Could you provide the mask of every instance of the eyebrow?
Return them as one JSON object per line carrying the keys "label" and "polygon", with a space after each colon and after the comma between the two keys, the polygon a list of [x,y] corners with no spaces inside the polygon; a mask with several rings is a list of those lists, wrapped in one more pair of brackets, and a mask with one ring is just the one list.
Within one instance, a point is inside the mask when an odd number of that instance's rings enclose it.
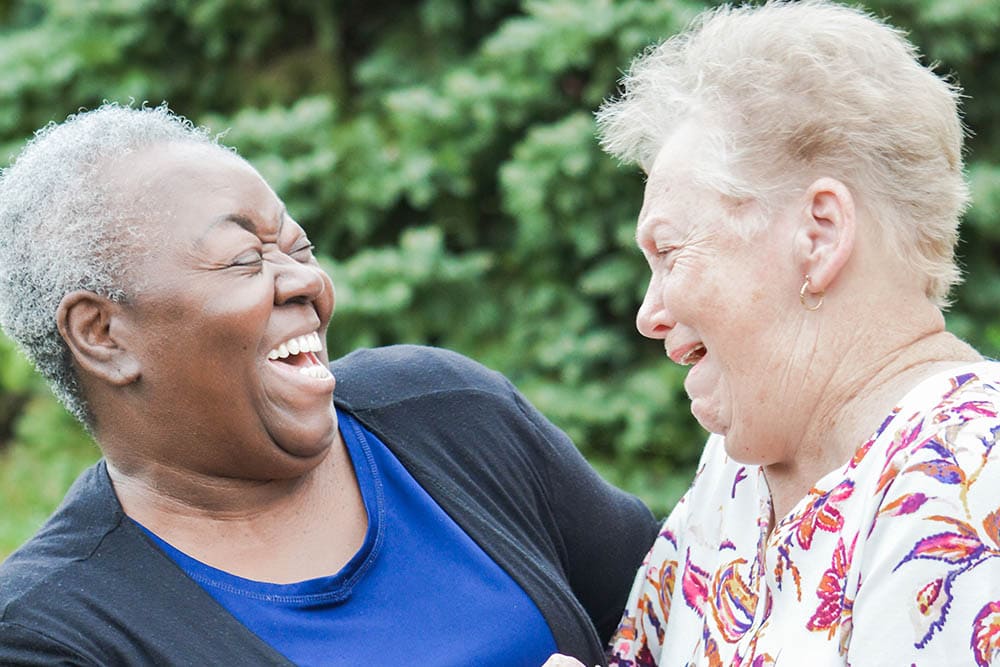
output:
{"label": "eyebrow", "polygon": [[[259,237],[259,231],[256,223],[250,218],[242,214],[236,213],[228,213],[220,216],[213,220],[199,237],[194,242],[200,244],[207,235],[214,229],[220,225],[227,223],[234,224]],[[288,217],[287,208],[283,206],[279,215],[279,221],[277,235],[280,236],[285,221]]]}
{"label": "eyebrow", "polygon": [[663,215],[652,215],[647,217],[640,223],[637,226],[635,234],[635,243],[642,249],[645,241],[651,242],[655,240],[654,231],[662,226],[666,226],[671,234],[677,234],[677,228],[673,226],[671,219]]}

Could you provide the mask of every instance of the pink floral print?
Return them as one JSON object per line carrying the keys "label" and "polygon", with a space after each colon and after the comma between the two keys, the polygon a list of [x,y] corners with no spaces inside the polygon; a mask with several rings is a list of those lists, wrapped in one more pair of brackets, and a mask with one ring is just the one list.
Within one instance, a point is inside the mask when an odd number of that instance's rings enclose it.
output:
{"label": "pink floral print", "polygon": [[609,664],[624,667],[689,665],[760,667],[773,665],[1000,666],[1000,448],[995,447],[1000,425],[1000,362],[984,362],[926,380],[911,391],[845,465],[823,477],[790,513],[770,526],[770,498],[760,469],[729,460],[721,436],[710,437],[695,482],[672,513],[637,576],[620,628],[609,646]]}

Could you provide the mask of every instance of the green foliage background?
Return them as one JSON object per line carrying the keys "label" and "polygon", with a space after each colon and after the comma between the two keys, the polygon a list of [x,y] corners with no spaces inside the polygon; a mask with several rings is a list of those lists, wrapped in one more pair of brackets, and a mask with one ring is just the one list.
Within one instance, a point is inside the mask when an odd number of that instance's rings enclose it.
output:
{"label": "green foliage background", "polygon": [[[636,52],[683,27],[706,3],[689,0],[149,0],[0,0],[0,158],[14,154],[34,129],[103,100],[169,102],[175,110],[219,132],[259,169],[314,239],[338,287],[338,307],[329,338],[332,356],[363,346],[410,342],[452,347],[506,373],[547,415],[564,428],[609,479],[641,495],[662,515],[689,482],[704,436],[689,414],[680,369],[665,361],[660,344],[641,339],[632,326],[647,272],[632,240],[643,180],[634,169],[620,168],[596,147],[592,114]],[[995,123],[1000,102],[1000,3],[980,0],[877,0],[869,6],[906,29],[942,72],[956,72],[968,93],[969,167],[976,205],[968,214],[961,251],[968,274],[949,318],[949,326],[991,357],[1000,352],[1000,123]],[[0,489],[0,558],[36,529],[81,467],[98,457],[97,450],[62,411],[8,341],[0,339]]]}

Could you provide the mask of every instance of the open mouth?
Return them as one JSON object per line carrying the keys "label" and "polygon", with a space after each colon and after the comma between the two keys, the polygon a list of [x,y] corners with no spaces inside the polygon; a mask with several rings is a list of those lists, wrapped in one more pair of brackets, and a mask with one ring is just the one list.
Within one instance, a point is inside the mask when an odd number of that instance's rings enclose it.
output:
{"label": "open mouth", "polygon": [[289,339],[270,351],[267,356],[270,361],[297,369],[299,374],[318,379],[324,379],[330,377],[329,371],[316,354],[322,350],[322,343],[317,333],[314,332]]}
{"label": "open mouth", "polygon": [[706,355],[707,351],[703,344],[697,344],[697,345],[683,355],[679,362],[682,365],[693,365],[698,363]]}

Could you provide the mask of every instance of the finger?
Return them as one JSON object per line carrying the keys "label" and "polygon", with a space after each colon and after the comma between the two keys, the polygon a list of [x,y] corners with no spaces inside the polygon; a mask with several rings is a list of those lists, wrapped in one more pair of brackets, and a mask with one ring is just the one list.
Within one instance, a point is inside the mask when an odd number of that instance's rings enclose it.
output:
{"label": "finger", "polygon": [[584,667],[583,663],[572,657],[560,654],[554,654],[546,661],[542,667]]}

